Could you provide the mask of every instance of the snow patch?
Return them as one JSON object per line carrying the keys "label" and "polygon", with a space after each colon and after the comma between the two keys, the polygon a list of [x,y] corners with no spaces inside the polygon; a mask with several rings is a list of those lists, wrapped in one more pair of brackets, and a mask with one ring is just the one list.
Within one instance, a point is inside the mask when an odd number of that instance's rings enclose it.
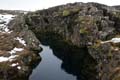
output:
{"label": "snow patch", "polygon": [[6,14],[0,14],[0,32],[4,33],[8,32],[6,33],[10,33],[13,32],[9,30],[7,24],[8,26],[8,24],[15,16],[16,15]]}
{"label": "snow patch", "polygon": [[16,68],[20,70],[21,68],[21,66],[19,66]]}
{"label": "snow patch", "polygon": [[120,43],[120,38],[112,38],[111,40],[105,41],[100,42],[102,43],[106,43],[110,42],[115,43]]}
{"label": "snow patch", "polygon": [[114,43],[120,43],[120,38],[112,38],[110,41]]}
{"label": "snow patch", "polygon": [[11,55],[16,53],[17,52],[23,51],[25,49],[21,48],[16,48],[16,47],[8,53],[12,54]]}
{"label": "snow patch", "polygon": [[116,51],[117,51],[120,49],[118,48],[113,49]]}
{"label": "snow patch", "polygon": [[10,66],[14,67],[20,64],[17,63],[14,63]]}
{"label": "snow patch", "polygon": [[19,55],[13,55],[9,57],[0,57],[0,62],[11,61]]}
{"label": "snow patch", "polygon": [[25,47],[26,45],[25,39],[24,41],[23,38],[18,37],[14,39],[20,41],[18,42],[24,45]]}

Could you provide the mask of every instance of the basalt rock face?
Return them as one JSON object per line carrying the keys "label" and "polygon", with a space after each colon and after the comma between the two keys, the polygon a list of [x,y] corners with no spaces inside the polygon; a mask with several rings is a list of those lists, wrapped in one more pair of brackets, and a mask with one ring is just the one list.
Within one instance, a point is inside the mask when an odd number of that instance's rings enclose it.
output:
{"label": "basalt rock face", "polygon": [[109,7],[104,5],[102,5],[95,3],[86,3],[88,4],[80,3],[73,3],[75,4],[70,4],[62,6],[60,6],[44,10],[40,11],[37,11],[33,13],[28,13],[25,17],[26,24],[30,27],[28,28],[36,32],[53,32],[57,33],[61,35],[67,40],[74,44],[74,45],[81,46],[86,46],[93,43],[97,40],[106,40],[110,39],[114,36],[119,33],[119,10],[117,10],[113,7]]}
{"label": "basalt rock face", "polygon": [[[60,36],[61,38],[59,39],[62,39],[70,44],[74,45],[81,48],[86,47],[87,47],[89,54],[96,60],[98,64],[97,67],[98,75],[96,76],[96,80],[98,79],[101,80],[120,80],[120,63],[119,65],[120,57],[119,43],[120,27],[120,12],[118,8],[95,3],[76,3],[72,4],[69,4],[55,7],[47,9],[29,13],[25,15],[23,15],[23,20],[21,19],[19,23],[22,26],[17,29],[12,26],[11,29],[18,31],[22,29],[30,30],[34,32],[35,33],[37,37],[42,34],[47,33],[54,33]],[[53,36],[55,35],[50,35]],[[22,25],[21,23],[22,21]],[[117,38],[117,42],[116,40]]]}
{"label": "basalt rock face", "polygon": [[[31,73],[33,68],[41,58],[40,57],[38,54],[38,52],[40,52],[42,50],[39,45],[40,42],[39,41],[31,30],[28,30],[24,28],[24,30],[22,30],[22,29],[16,32],[15,30],[10,30],[11,25],[12,26],[14,26],[15,23],[14,18],[17,22],[17,16],[23,15],[23,13],[18,13],[20,14],[10,11],[11,12],[7,11],[7,12],[2,10],[2,13],[0,10],[0,80],[28,80],[29,76]],[[17,26],[16,24],[16,28],[20,27],[19,23]],[[33,43],[37,43],[37,45],[35,44]]]}

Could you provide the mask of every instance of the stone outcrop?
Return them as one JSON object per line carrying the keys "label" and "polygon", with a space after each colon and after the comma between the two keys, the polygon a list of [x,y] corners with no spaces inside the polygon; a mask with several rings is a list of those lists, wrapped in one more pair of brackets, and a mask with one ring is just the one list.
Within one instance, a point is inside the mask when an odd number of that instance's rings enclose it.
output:
{"label": "stone outcrop", "polygon": [[[39,41],[31,30],[25,30],[27,29],[21,30],[17,32],[13,30],[10,30],[9,27],[13,25],[15,17],[16,18],[18,17],[16,16],[22,15],[22,13],[14,15],[15,14],[10,14],[12,11],[10,13],[8,12],[3,12],[5,13],[1,12],[0,15],[0,79],[3,80],[26,80],[28,79],[30,74],[31,74],[33,68],[33,64],[35,66],[37,62],[41,60],[40,56],[37,54],[42,50],[39,45],[40,43]],[[16,28],[19,27],[19,23],[17,27],[16,25]]]}
{"label": "stone outcrop", "polygon": [[[96,3],[75,3],[73,4],[69,4],[55,7],[43,10],[40,10],[35,12],[31,12],[25,15],[23,15],[24,19],[23,22],[19,21],[22,23],[18,30],[25,28],[33,31],[36,35],[38,37],[41,35],[46,33],[51,34],[51,36],[59,35],[59,39],[63,39],[64,41],[81,48],[86,47],[87,47],[89,54],[96,60],[98,64],[96,65],[97,67],[98,75],[96,75],[96,79],[103,80],[118,80],[120,79],[120,75],[119,54],[120,54],[119,47],[119,40],[117,44],[113,41],[112,43],[112,39],[117,38],[119,38],[120,32],[120,12],[118,8]],[[17,31],[17,29],[13,26],[10,28]],[[52,34],[50,33],[54,33],[54,35]]]}
{"label": "stone outcrop", "polygon": [[[40,39],[40,40],[45,37],[40,35],[42,35],[47,34],[51,35],[47,38],[46,43],[48,41],[47,40],[51,40],[51,37],[56,37],[56,39],[61,40],[62,40],[68,44],[81,49],[85,48],[95,61],[97,62],[96,67],[98,74],[94,75],[95,76],[94,80],[119,80],[120,78],[120,63],[119,65],[120,57],[120,13],[119,6],[107,6],[102,4],[94,3],[73,3],[75,4],[71,4],[63,5],[47,9],[34,12],[30,12],[26,14],[21,14],[18,16],[8,24],[9,26],[10,31],[14,32],[9,32],[9,31],[8,28],[2,29],[4,32],[8,32],[10,33],[6,33],[1,33],[0,46],[1,53],[0,55],[3,56],[8,56],[9,60],[11,61],[10,52],[15,52],[16,54],[21,53],[19,57],[20,57],[20,62],[16,62],[16,64],[13,63],[15,62],[12,62],[7,61],[7,63],[13,66],[15,65],[15,67],[18,71],[19,74],[19,68],[20,70],[21,68],[20,76],[22,72],[23,74],[22,69],[28,71],[27,69],[29,68],[24,61],[24,58],[27,59],[28,62],[34,60],[33,57],[38,55],[33,54],[41,49],[39,45],[40,43],[38,39]],[[21,42],[26,43],[22,45],[18,42],[23,41]],[[6,72],[1,72],[2,74],[6,74]],[[9,76],[4,76],[5,79]],[[27,55],[25,58],[23,54]],[[11,67],[9,67],[8,70],[10,69],[11,71]],[[21,60],[21,56],[24,57]],[[11,75],[13,73],[7,73]],[[10,42],[7,41],[9,38]],[[3,44],[7,44],[3,46],[2,47]],[[12,56],[12,61],[13,59],[13,54]],[[65,57],[63,61],[66,60]],[[4,70],[2,66],[1,68],[3,70]],[[5,47],[8,46],[8,48]],[[31,59],[26,58],[27,57]],[[8,50],[3,50],[6,49]]]}

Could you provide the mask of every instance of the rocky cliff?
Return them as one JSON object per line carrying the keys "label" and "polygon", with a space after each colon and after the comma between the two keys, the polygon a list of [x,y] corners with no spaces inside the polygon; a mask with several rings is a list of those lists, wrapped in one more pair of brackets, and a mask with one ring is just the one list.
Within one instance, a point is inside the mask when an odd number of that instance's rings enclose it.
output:
{"label": "rocky cliff", "polygon": [[[97,70],[98,74],[96,78],[96,79],[103,80],[119,80],[120,78],[120,63],[119,65],[120,57],[120,52],[119,48],[120,36],[120,12],[118,8],[116,7],[107,6],[102,4],[94,3],[75,3],[73,4],[69,4],[55,7],[43,10],[40,10],[35,12],[29,13],[26,15],[24,15],[25,23],[26,27],[31,30],[35,33],[37,37],[46,33],[50,34],[50,33],[54,33],[54,35],[51,34],[52,37],[53,36],[57,35],[60,37],[57,39],[61,39],[70,44],[77,46],[81,48],[86,46],[89,53],[97,62]],[[14,26],[12,29],[16,30],[15,29]],[[21,28],[23,28],[22,25]]]}
{"label": "rocky cliff", "polygon": [[[14,40],[18,40],[22,38],[21,37],[26,41],[26,45],[28,45],[28,49],[35,51],[41,49],[37,46],[39,43],[38,39],[45,37],[40,35],[50,34],[48,39],[51,39],[51,37],[57,37],[58,40],[62,40],[68,44],[71,45],[87,50],[88,52],[97,63],[96,66],[96,70],[99,74],[93,75],[97,78],[94,80],[120,80],[120,31],[120,11],[118,6],[107,6],[102,4],[94,3],[73,3],[75,4],[71,4],[63,5],[43,10],[36,11],[34,12],[30,12],[26,14],[22,14],[14,19],[9,25],[9,29],[14,31],[17,35]],[[10,50],[13,49],[12,47]]]}

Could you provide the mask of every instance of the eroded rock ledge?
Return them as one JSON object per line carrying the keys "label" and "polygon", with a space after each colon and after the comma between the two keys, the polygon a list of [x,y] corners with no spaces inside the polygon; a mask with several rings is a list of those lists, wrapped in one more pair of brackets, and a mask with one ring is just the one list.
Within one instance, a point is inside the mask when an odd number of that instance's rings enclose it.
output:
{"label": "eroded rock ledge", "polygon": [[[97,62],[98,63],[97,68],[98,74],[96,78],[96,79],[103,80],[119,80],[120,78],[120,63],[119,65],[120,58],[119,41],[117,42],[119,43],[114,43],[114,40],[112,39],[118,38],[119,40],[120,35],[120,12],[118,8],[104,5],[96,3],[76,3],[72,4],[69,4],[55,7],[47,9],[29,13],[27,15],[23,15],[23,17],[19,18],[15,25],[21,25],[21,26],[17,28],[14,26],[13,26],[10,28],[16,31],[20,31],[22,29],[28,29],[33,31],[36,35],[38,37],[43,34],[46,33],[54,33],[60,35],[61,39],[62,39],[70,44],[77,46],[81,48],[83,47],[87,47],[88,50],[91,55]],[[53,36],[55,35],[50,35]]]}

